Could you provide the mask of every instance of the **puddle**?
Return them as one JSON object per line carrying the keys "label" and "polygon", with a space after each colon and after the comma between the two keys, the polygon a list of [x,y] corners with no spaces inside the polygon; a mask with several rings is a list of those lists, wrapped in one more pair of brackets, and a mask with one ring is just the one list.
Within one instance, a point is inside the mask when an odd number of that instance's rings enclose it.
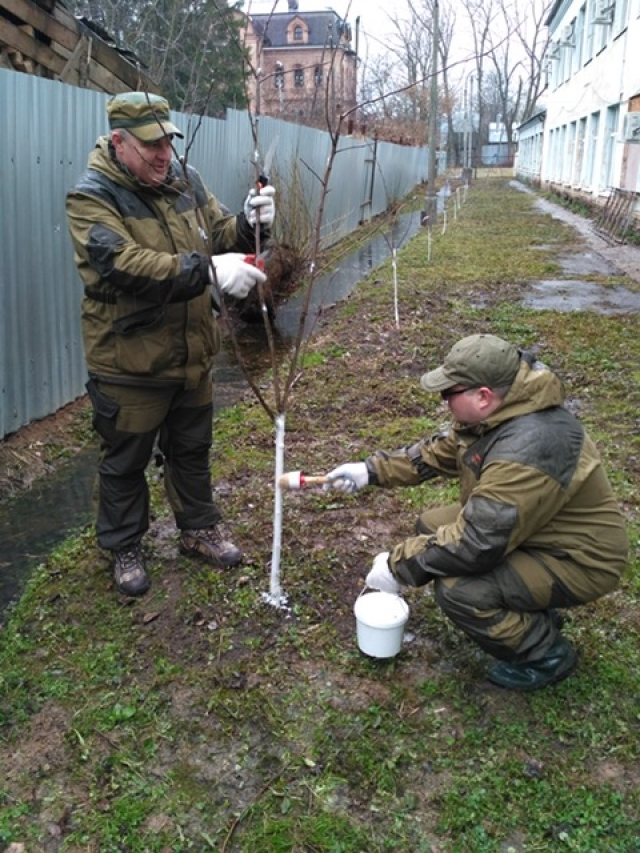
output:
{"label": "puddle", "polygon": [[[92,447],[77,455],[48,478],[18,497],[0,506],[0,617],[8,605],[19,597],[32,569],[46,558],[49,552],[67,537],[83,528],[93,519],[92,494],[98,450]],[[420,230],[420,211],[398,217],[391,231],[376,236],[367,244],[345,257],[335,269],[315,282],[305,330],[309,333],[322,310],[346,298],[364,277],[391,255],[391,246],[399,247]],[[216,358],[214,368],[214,406],[216,411],[236,404],[249,388],[242,369],[238,364],[230,340],[225,336],[222,350]],[[260,323],[242,327],[237,334],[244,360],[251,375],[259,374],[270,362],[264,327]],[[284,353],[296,335],[304,296],[299,293],[277,309],[275,324],[276,349]]]}
{"label": "puddle", "polygon": [[93,516],[92,493],[98,450],[93,447],[80,452],[56,473],[0,507],[0,615],[8,603],[16,599],[23,589],[30,569],[43,560],[51,549],[69,535],[84,526]]}
{"label": "puddle", "polygon": [[559,312],[590,311],[605,315],[635,313],[640,312],[640,294],[632,292],[623,287],[604,287],[595,283],[578,280],[551,280],[547,281],[539,281],[531,285],[531,292],[521,298],[522,305],[539,310],[551,310]]}
{"label": "puddle", "polygon": [[620,275],[620,271],[617,266],[596,252],[583,252],[581,253],[558,257],[558,262],[564,274],[568,275],[577,276],[599,275],[606,276],[615,277]]}
{"label": "puddle", "polygon": [[[315,282],[311,296],[308,316],[305,323],[305,335],[312,330],[322,310],[343,300],[353,291],[357,283],[391,255],[391,245],[399,248],[420,230],[421,213],[416,211],[399,218],[390,234],[379,235],[362,247],[343,259],[335,269]],[[279,308],[276,320],[276,328],[285,337],[293,338],[296,334],[305,296],[303,292],[296,294],[285,304]]]}

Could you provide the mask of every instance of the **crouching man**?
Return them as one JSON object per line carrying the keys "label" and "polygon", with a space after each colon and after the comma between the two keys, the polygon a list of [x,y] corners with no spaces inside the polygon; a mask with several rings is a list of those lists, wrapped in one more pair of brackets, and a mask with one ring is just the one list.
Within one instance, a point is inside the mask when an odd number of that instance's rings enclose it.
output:
{"label": "crouching man", "polygon": [[343,464],[329,473],[330,487],[349,493],[368,485],[385,487],[414,486],[440,475],[461,478],[461,505],[440,507],[423,512],[417,520],[417,534],[376,557],[366,582],[373,588],[397,591],[401,585],[422,586],[434,580],[436,601],[450,620],[497,660],[488,678],[501,687],[530,692],[566,678],[576,666],[576,651],[560,630],[559,608],[570,608],[597,599],[616,588],[627,561],[628,543],[625,523],[595,447],[581,423],[565,407],[561,380],[532,355],[491,334],[474,334],[459,341],[447,355],[442,365],[422,376],[421,385],[428,392],[438,392],[447,403],[454,420],[450,430],[390,453],[378,451],[362,462]]}

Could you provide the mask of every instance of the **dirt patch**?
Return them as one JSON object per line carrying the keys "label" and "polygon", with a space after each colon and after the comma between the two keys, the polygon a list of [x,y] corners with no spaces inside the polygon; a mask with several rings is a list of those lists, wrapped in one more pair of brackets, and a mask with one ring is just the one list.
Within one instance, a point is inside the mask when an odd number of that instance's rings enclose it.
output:
{"label": "dirt patch", "polygon": [[612,759],[603,761],[596,765],[592,770],[593,776],[599,785],[607,785],[612,787],[619,792],[632,791],[636,791],[640,785],[640,771],[638,768],[626,766]]}
{"label": "dirt patch", "polygon": [[65,740],[69,727],[69,714],[59,706],[47,704],[31,720],[29,730],[13,750],[9,750],[3,763],[3,778],[8,779],[12,778],[12,768],[19,768],[20,773],[39,774],[48,772],[53,767],[63,767],[69,764],[70,754]]}
{"label": "dirt patch", "polygon": [[89,420],[89,405],[87,397],[82,397],[60,409],[53,415],[31,423],[5,438],[0,444],[0,502],[9,499],[19,492],[30,487],[34,482],[48,475],[70,456],[85,446],[90,437],[87,428]]}

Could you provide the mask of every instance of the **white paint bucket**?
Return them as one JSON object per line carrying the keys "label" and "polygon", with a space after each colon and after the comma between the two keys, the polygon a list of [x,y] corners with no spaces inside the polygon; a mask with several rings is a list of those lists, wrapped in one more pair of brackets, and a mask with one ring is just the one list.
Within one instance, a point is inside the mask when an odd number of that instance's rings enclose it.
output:
{"label": "white paint bucket", "polygon": [[389,658],[395,656],[401,650],[405,626],[409,616],[409,606],[400,596],[382,591],[375,591],[359,596],[354,606],[354,612],[357,624],[357,639],[360,650],[370,656],[378,658]]}

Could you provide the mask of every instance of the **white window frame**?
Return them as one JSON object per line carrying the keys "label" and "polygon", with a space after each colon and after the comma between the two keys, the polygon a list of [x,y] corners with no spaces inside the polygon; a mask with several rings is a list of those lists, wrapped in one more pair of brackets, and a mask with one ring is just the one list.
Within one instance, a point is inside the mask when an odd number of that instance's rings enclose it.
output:
{"label": "white window frame", "polygon": [[614,180],[613,170],[616,162],[616,144],[618,140],[620,116],[620,109],[618,104],[606,108],[606,112],[604,132],[602,166],[599,189],[604,190],[617,184]]}

